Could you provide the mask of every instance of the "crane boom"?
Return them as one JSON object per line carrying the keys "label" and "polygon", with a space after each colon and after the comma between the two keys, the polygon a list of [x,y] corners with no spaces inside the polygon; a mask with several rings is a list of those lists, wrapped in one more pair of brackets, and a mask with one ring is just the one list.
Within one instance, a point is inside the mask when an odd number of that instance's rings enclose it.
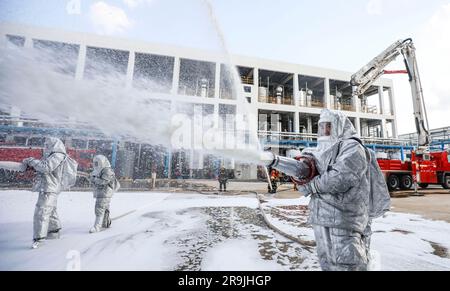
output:
{"label": "crane boom", "polygon": [[409,78],[413,101],[414,115],[416,128],[418,135],[418,142],[419,146],[428,146],[430,143],[430,138],[428,129],[428,125],[422,87],[419,73],[414,44],[413,45],[412,38],[395,42],[352,76],[351,81],[354,96],[362,97],[367,90],[371,87],[374,82],[385,73],[384,69],[400,55],[403,55],[404,61]]}

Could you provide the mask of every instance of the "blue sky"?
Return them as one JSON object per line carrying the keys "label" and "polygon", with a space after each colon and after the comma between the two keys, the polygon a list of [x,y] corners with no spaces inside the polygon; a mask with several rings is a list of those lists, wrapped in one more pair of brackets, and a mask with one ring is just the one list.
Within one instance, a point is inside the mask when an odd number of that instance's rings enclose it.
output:
{"label": "blue sky", "polygon": [[[211,0],[219,25],[225,36],[228,48],[232,53],[344,70],[354,72],[397,39],[409,37],[418,38],[418,53],[421,48],[421,55],[433,54],[433,48],[427,46],[427,29],[435,30],[431,25],[433,19],[447,4],[450,8],[450,0],[309,0]],[[106,34],[147,41],[206,48],[219,48],[218,34],[211,22],[207,9],[201,0],[106,0],[102,1],[88,0],[0,0],[0,21],[15,22],[85,32]],[[431,112],[450,113],[450,107],[444,111],[440,105],[444,94],[450,93],[439,88],[430,99]],[[396,78],[396,83],[399,82],[398,99],[410,103],[408,95],[408,87]],[[425,71],[434,71],[432,67],[438,65],[436,59],[424,57]],[[396,109],[406,111],[398,114],[410,119],[412,105],[404,110],[401,102]],[[450,119],[443,122],[441,118],[432,122],[431,127],[450,125]],[[67,11],[67,5],[74,1],[81,3],[79,10]],[[415,131],[412,123],[398,126],[402,132]],[[442,33],[450,32],[450,22],[441,19],[444,26]],[[444,13],[441,18],[448,16]]]}

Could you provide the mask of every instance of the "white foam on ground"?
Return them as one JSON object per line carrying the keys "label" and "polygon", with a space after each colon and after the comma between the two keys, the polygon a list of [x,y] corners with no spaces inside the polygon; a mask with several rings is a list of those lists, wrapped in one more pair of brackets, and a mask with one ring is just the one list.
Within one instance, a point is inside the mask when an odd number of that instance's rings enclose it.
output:
{"label": "white foam on ground", "polygon": [[[87,233],[94,221],[94,200],[91,193],[73,192],[60,194],[58,208],[63,228],[61,239],[47,242],[38,250],[31,250],[33,212],[38,195],[27,191],[0,191],[0,270],[65,270],[73,265],[73,254],[80,254],[80,269],[85,270],[174,270],[183,261],[179,251],[188,251],[194,247],[183,239],[210,234],[206,226],[208,217],[201,212],[184,210],[202,207],[247,207],[251,209],[257,209],[257,200],[252,197],[231,197],[184,194],[144,193],[119,193],[114,196],[111,207],[112,218],[128,213],[126,216],[114,221],[111,229],[95,234]],[[450,223],[428,220],[416,215],[390,213],[383,218],[376,220],[373,226],[372,249],[378,252],[382,270],[450,270],[450,259],[436,256],[430,241],[450,249]],[[201,268],[207,270],[290,270],[290,264],[282,251],[277,253],[270,259],[266,260],[259,254],[260,245],[253,235],[272,236],[266,242],[277,246],[284,239],[266,228],[255,225],[240,225],[239,220],[230,218],[230,223],[234,224],[239,234],[246,234],[241,238],[229,238],[205,248],[202,253]],[[315,254],[311,254],[305,251],[300,253],[306,260],[299,268],[308,270],[317,269]],[[289,222],[279,221],[280,227],[285,226],[284,230],[299,235],[305,235],[305,230],[289,226]],[[292,205],[292,201],[277,200],[274,204]],[[285,264],[279,263],[280,258]]]}
{"label": "white foam on ground", "polygon": [[205,256],[204,260],[202,262],[202,270],[207,271],[280,271],[284,269],[274,261],[263,260],[258,252],[257,241],[239,240],[231,240],[218,245],[214,248],[209,250]]}
{"label": "white foam on ground", "polygon": [[[434,249],[431,244],[432,242],[450,250],[450,224],[442,221],[434,221],[426,219],[418,215],[389,212],[383,217],[373,221],[372,230],[373,231],[371,249],[376,260],[372,269],[381,270],[450,270],[450,258],[443,258],[434,254]],[[285,221],[272,216],[266,212],[272,224],[286,233],[299,237],[304,238],[314,239],[314,234],[311,228],[301,228],[291,225]],[[281,206],[304,205],[310,199],[304,198],[290,200],[274,199],[269,201],[267,205],[272,207]]]}

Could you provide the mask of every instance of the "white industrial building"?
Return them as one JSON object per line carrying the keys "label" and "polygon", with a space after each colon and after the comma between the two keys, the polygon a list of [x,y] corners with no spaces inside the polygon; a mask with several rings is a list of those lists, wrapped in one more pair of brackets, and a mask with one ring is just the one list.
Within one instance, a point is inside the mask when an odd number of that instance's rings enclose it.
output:
{"label": "white industrial building", "polygon": [[[349,83],[352,73],[335,70],[233,55],[231,61],[237,68],[241,79],[243,96],[247,99],[250,113],[258,118],[255,125],[263,142],[276,135],[279,139],[313,141],[320,113],[323,108],[342,110],[348,115],[361,135],[372,140],[384,141],[398,138],[393,82],[389,79],[379,79],[363,99],[352,98],[352,89]],[[147,79],[156,83],[161,93],[176,95],[184,102],[204,105],[213,113],[226,114],[239,112],[238,103],[229,81],[229,72],[224,60],[224,55],[196,49],[161,45],[104,36],[9,24],[0,24],[0,37],[7,43],[27,47],[52,46],[64,51],[65,55],[73,58],[72,67],[67,70],[79,80],[102,72],[91,60],[106,62],[113,61],[118,73],[123,74],[127,86],[140,86],[140,81]],[[256,170],[246,170],[239,165],[233,165],[239,169],[241,179],[256,179]],[[8,114],[21,116],[16,107]],[[292,147],[287,142],[285,147]]]}

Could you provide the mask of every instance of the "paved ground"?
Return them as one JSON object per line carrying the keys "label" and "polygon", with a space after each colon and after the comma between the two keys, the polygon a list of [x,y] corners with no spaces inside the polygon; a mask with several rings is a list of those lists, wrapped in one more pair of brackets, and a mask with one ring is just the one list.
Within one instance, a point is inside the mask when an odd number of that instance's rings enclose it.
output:
{"label": "paved ground", "polygon": [[442,220],[450,223],[450,194],[428,194],[422,197],[414,197],[400,198],[392,199],[393,210],[397,212],[410,213],[418,214],[430,219],[437,220]]}
{"label": "paved ground", "polygon": [[[418,214],[428,219],[445,221],[450,223],[450,191],[442,189],[442,187],[435,186],[425,191],[424,190],[425,196],[421,197],[392,198],[392,202],[393,210],[403,213]],[[232,181],[228,183],[227,191],[231,192],[248,191],[254,191],[260,193],[267,193],[267,183],[261,182],[236,182]],[[294,190],[292,184],[286,184],[279,186],[277,194],[273,197],[280,199],[294,199],[300,197],[300,193]],[[214,180],[185,180],[185,182],[197,185],[205,185],[210,189],[217,189],[218,185],[218,182]]]}
{"label": "paved ground", "polygon": [[[438,220],[442,220],[450,223],[450,191],[444,190],[440,187],[434,187],[425,191],[425,196],[419,197],[393,198],[392,201],[393,211],[404,213],[419,214],[429,219]],[[263,193],[267,193],[267,183],[259,182],[230,182],[227,189],[231,191],[255,191]],[[275,198],[282,199],[291,199],[300,197],[300,193],[293,190],[293,186],[290,184],[286,184],[280,186]],[[218,182],[209,180],[202,180],[197,182],[213,187],[217,187]],[[446,192],[449,194],[442,194]]]}

